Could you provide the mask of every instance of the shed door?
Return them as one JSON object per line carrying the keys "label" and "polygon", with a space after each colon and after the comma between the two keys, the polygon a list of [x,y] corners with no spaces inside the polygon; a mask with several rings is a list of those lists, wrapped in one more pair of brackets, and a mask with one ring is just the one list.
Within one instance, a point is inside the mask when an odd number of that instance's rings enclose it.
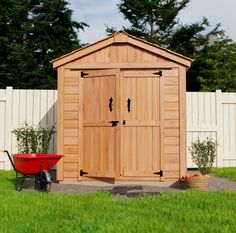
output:
{"label": "shed door", "polygon": [[86,71],[87,75],[83,77],[83,146],[82,171],[88,173],[84,176],[97,177],[109,177],[111,178],[115,176],[116,141],[117,137],[118,116],[117,105],[118,107],[117,91],[117,87],[116,83],[119,72],[118,70],[103,70],[97,71]]}
{"label": "shed door", "polygon": [[126,177],[150,177],[160,179],[160,176],[155,175],[154,172],[160,172],[161,169],[160,164],[160,75],[152,74],[159,70],[144,70],[140,71],[134,70],[136,71],[124,71],[122,81],[123,92],[122,109],[123,114],[122,141],[123,143],[121,157],[121,173]]}

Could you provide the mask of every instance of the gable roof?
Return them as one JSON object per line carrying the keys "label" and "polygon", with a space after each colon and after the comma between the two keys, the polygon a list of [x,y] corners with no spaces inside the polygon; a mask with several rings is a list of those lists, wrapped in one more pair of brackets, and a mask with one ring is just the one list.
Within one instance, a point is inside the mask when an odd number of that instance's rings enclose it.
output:
{"label": "gable roof", "polygon": [[149,42],[131,35],[126,32],[122,31],[118,31],[112,35],[105,38],[96,42],[75,50],[71,52],[54,59],[49,62],[53,64],[53,68],[58,68],[58,67],[71,62],[79,58],[103,48],[110,45],[118,43],[123,43],[130,44],[132,45],[148,51],[155,54],[163,57],[188,67],[190,67],[191,63],[193,60],[189,58],[177,53],[165,48]]}

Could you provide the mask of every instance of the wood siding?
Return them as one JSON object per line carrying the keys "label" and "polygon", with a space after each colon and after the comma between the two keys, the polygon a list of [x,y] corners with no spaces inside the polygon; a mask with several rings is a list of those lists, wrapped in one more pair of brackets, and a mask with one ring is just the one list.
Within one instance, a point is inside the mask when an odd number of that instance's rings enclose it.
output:
{"label": "wood siding", "polygon": [[177,179],[180,175],[180,135],[184,136],[184,131],[183,134],[180,130],[180,114],[179,116],[180,108],[180,104],[179,73],[179,68],[174,68],[170,70],[163,71],[163,77],[164,82],[163,87],[163,112],[162,112],[164,120],[163,124],[164,141],[162,146],[164,147],[163,152],[163,169],[165,173],[165,179]]}
{"label": "wood siding", "polygon": [[77,180],[79,172],[78,170],[79,158],[79,82],[80,72],[67,69],[60,68],[58,71],[58,95],[59,93],[58,101],[61,103],[58,107],[58,153],[64,154],[64,158],[59,161],[57,175],[57,180],[66,180],[68,179],[73,180]]}
{"label": "wood siding", "polygon": [[91,54],[85,56],[69,64],[71,65],[75,65],[75,64],[79,66],[80,63],[111,63],[142,62],[156,62],[160,63],[168,61],[167,59],[163,58],[145,50],[131,45],[123,45],[118,44],[114,45],[108,46],[97,51]]}

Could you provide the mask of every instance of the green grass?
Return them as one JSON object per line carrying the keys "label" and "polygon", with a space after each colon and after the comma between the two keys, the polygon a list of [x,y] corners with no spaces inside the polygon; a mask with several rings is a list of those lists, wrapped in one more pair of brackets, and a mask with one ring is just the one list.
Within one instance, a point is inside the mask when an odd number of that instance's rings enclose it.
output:
{"label": "green grass", "polygon": [[98,192],[91,194],[82,194],[78,195],[72,194],[47,193],[31,192],[18,192],[14,191],[13,182],[14,174],[11,172],[6,172],[0,171],[0,232],[18,232],[22,233],[27,232],[54,232],[58,233],[75,232],[92,233],[96,232],[119,233],[140,232],[149,233],[153,232],[190,233],[201,233],[236,232],[236,193],[224,191],[218,192],[200,192],[186,191],[168,194],[160,196],[146,196],[139,198],[119,200],[104,192]]}
{"label": "green grass", "polygon": [[215,173],[217,176],[229,178],[231,180],[236,181],[236,167],[226,167],[224,168],[212,168],[212,173]]}

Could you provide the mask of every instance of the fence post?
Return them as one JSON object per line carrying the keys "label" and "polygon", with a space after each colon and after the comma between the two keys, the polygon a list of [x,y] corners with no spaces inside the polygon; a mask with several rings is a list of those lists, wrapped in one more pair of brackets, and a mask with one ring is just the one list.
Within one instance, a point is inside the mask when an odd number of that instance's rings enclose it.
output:
{"label": "fence post", "polygon": [[[5,133],[6,131],[5,140],[5,149],[12,153],[12,142],[11,138],[12,124],[12,106],[13,88],[11,87],[6,87],[6,110]],[[11,169],[11,165],[9,160],[7,158],[5,165],[5,169],[7,170]]]}
{"label": "fence post", "polygon": [[223,167],[223,134],[222,115],[222,94],[221,90],[216,90],[216,118],[217,130],[217,134],[216,136],[218,145],[217,150],[217,154],[216,163],[217,167]]}

